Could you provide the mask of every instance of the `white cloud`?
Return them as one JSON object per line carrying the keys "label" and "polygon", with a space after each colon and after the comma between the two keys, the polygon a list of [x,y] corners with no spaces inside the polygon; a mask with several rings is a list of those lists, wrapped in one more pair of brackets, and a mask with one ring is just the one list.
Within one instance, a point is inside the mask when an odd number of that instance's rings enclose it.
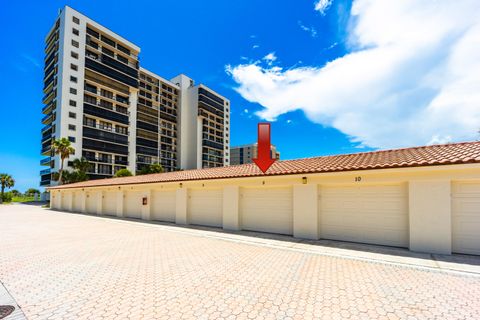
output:
{"label": "white cloud", "polygon": [[372,0],[358,0],[353,3],[351,14],[352,24],[348,37],[351,53],[331,61],[322,67],[295,67],[288,69],[270,65],[264,66],[257,62],[226,68],[239,85],[237,90],[247,101],[260,103],[265,108],[257,114],[263,118],[271,120],[282,114],[295,110],[303,110],[309,119],[320,124],[334,127],[349,136],[353,142],[372,147],[397,147],[439,142],[466,140],[474,139],[480,126],[480,36],[480,2],[475,0],[447,1],[426,1],[410,0],[396,1]]}
{"label": "white cloud", "polygon": [[249,112],[249,110],[245,108],[244,111],[244,113],[248,114]]}
{"label": "white cloud", "polygon": [[260,47],[259,45],[254,45],[253,44],[252,49],[256,49]]}
{"label": "white cloud", "polygon": [[317,0],[314,5],[314,9],[319,12],[320,12],[323,16],[331,5],[333,1],[334,0]]}
{"label": "white cloud", "polygon": [[266,56],[261,59],[266,61],[268,65],[272,65],[273,61],[274,63],[276,59],[277,61],[277,55],[276,57],[275,52],[270,52],[270,53],[266,55]]}
{"label": "white cloud", "polygon": [[298,24],[301,29],[306,32],[311,33],[309,34],[313,37],[317,37],[317,32],[315,28],[313,27],[308,27],[303,24],[302,21],[298,21]]}

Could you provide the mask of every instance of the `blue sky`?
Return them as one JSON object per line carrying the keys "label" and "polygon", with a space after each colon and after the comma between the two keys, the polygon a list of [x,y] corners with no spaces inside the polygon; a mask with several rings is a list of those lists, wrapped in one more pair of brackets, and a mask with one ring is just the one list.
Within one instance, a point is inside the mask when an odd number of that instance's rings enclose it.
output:
{"label": "blue sky", "polygon": [[[2,45],[9,44],[0,51],[0,86],[7,89],[0,104],[3,134],[0,140],[0,172],[8,172],[16,178],[18,190],[39,186],[39,176],[42,81],[44,37],[54,22],[59,8],[67,4],[141,47],[140,65],[168,79],[182,72],[230,98],[232,107],[231,145],[250,143],[256,141],[256,124],[265,119],[272,120],[272,142],[277,145],[283,159],[362,151],[374,149],[473,139],[477,137],[474,129],[480,117],[478,105],[479,97],[461,91],[455,81],[468,84],[469,92],[479,91],[477,78],[471,76],[478,67],[478,48],[468,31],[478,27],[478,18],[469,12],[479,12],[475,1],[460,1],[452,8],[441,0],[434,9],[413,0],[385,7],[382,1],[357,0],[354,4],[344,0],[298,1],[280,0],[192,1],[37,1],[5,2],[0,13]],[[467,74],[459,59],[470,63]],[[416,34],[428,35],[428,41]],[[419,54],[408,54],[418,49]]]}

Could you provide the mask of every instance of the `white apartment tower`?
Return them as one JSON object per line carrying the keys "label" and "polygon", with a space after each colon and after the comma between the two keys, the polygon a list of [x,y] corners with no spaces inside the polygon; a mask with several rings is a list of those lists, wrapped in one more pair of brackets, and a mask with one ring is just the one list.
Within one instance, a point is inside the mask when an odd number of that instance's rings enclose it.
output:
{"label": "white apartment tower", "polygon": [[49,167],[41,171],[41,186],[55,185],[51,175],[60,169],[60,159],[52,153],[52,140],[67,137],[76,151],[65,164],[68,171],[73,159],[84,157],[90,162],[89,179],[111,178],[118,169],[127,168],[134,173],[150,163],[160,162],[166,171],[229,165],[229,123],[230,105],[229,100],[203,85],[195,85],[193,80],[183,74],[167,80],[139,66],[139,47],[71,8],[67,6],[61,10],[59,17],[45,39],[45,66],[42,129],[42,141],[41,154],[46,157],[41,160],[41,165]]}

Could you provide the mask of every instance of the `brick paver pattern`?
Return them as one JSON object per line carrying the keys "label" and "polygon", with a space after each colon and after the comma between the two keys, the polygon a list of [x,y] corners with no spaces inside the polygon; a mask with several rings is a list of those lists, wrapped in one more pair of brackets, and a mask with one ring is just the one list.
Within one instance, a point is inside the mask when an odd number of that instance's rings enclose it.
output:
{"label": "brick paver pattern", "polygon": [[2,205],[0,209],[0,279],[30,319],[298,319],[480,319],[480,278],[476,276],[423,270],[414,268],[325,256],[303,252],[223,240],[178,232],[176,227],[168,228],[47,210],[32,206],[18,205]]}

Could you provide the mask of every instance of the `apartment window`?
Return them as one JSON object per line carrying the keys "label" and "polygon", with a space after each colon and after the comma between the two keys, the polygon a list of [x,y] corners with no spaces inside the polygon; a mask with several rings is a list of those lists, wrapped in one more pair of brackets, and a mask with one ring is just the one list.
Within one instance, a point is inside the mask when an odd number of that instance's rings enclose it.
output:
{"label": "apartment window", "polygon": [[112,99],[113,99],[113,93],[107,90],[103,89],[101,89],[101,95],[107,98]]}
{"label": "apartment window", "polygon": [[103,174],[111,174],[112,170],[112,166],[108,165],[100,164],[98,164],[98,173]]}
{"label": "apartment window", "polygon": [[69,124],[68,127],[69,130],[76,131],[76,126],[75,125]]}
{"label": "apartment window", "polygon": [[75,48],[79,48],[79,42],[74,40],[71,41],[72,46],[77,47]]}
{"label": "apartment window", "polygon": [[102,52],[112,57],[114,57],[114,53],[113,51],[108,49],[104,47],[102,47]]}
{"label": "apartment window", "polygon": [[72,112],[69,112],[69,117],[73,119],[76,119],[76,113]]}
{"label": "apartment window", "polygon": [[128,110],[126,107],[118,106],[117,104],[116,109],[116,111],[120,113],[126,114],[128,113],[127,109]]}
{"label": "apartment window", "polygon": [[76,101],[72,100],[69,100],[69,105],[73,107],[76,107],[77,105]]}
{"label": "apartment window", "polygon": [[72,32],[73,34],[78,36],[79,34],[79,30],[75,28],[72,28]]}
{"label": "apartment window", "polygon": [[92,127],[96,127],[96,120],[94,119],[85,117],[84,120],[84,124],[87,126]]}
{"label": "apartment window", "polygon": [[75,71],[77,71],[78,70],[78,66],[74,64],[71,64],[71,69]]}
{"label": "apartment window", "polygon": [[126,135],[127,133],[127,128],[125,127],[120,126],[116,126],[115,131],[118,133]]}
{"label": "apartment window", "polygon": [[105,121],[100,121],[99,126],[100,129],[112,131],[112,125],[111,123],[103,122]]}
{"label": "apartment window", "polygon": [[69,136],[68,139],[70,142],[75,143],[76,140],[75,137]]}
{"label": "apartment window", "polygon": [[75,24],[79,24],[80,20],[76,17],[74,17],[73,15],[72,20]]}
{"label": "apartment window", "polygon": [[96,105],[97,101],[97,99],[96,98],[89,95],[84,95],[84,100],[86,103],[90,103],[91,104]]}
{"label": "apartment window", "polygon": [[112,110],[113,108],[113,104],[111,102],[107,101],[101,99],[100,102],[100,106],[101,106],[108,109]]}
{"label": "apartment window", "polygon": [[75,59],[78,59],[79,55],[78,57],[78,53],[72,51],[71,53],[71,57]]}
{"label": "apartment window", "polygon": [[70,81],[76,83],[77,83],[77,77],[71,76],[70,77]]}
{"label": "apartment window", "polygon": [[77,90],[74,88],[70,88],[70,93],[76,95],[77,94]]}
{"label": "apartment window", "polygon": [[101,36],[101,40],[113,47],[117,46],[116,45],[114,41],[102,35]]}
{"label": "apartment window", "polygon": [[[126,64],[128,64],[128,59],[122,56],[118,55],[117,56],[117,60],[118,60]],[[151,86],[150,89],[151,91]],[[147,86],[148,88],[148,85]]]}

